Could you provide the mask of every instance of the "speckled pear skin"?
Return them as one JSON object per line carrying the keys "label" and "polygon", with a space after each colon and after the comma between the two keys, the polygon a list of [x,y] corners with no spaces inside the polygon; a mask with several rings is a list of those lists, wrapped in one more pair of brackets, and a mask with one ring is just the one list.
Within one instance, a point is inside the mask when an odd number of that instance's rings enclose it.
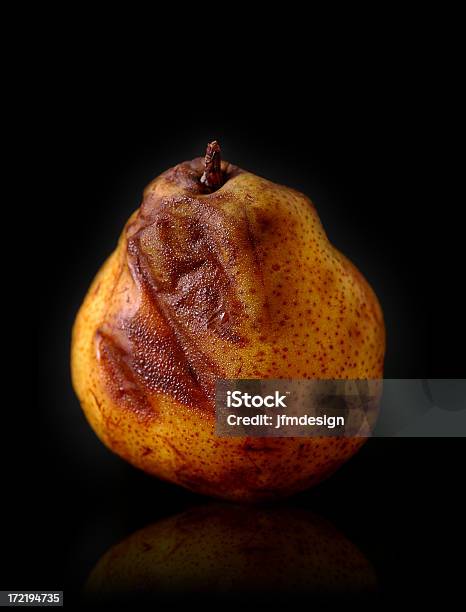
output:
{"label": "speckled pear skin", "polygon": [[307,511],[282,507],[266,509],[214,503],[208,506],[198,507],[144,528],[114,546],[101,557],[87,580],[85,592],[93,600],[145,593],[159,598],[204,593],[211,597],[217,593],[266,595],[271,593],[297,596],[301,594],[360,595],[376,592],[377,578],[371,563],[352,543],[329,522]]}
{"label": "speckled pear skin", "polygon": [[72,335],[72,375],[74,387],[89,422],[101,440],[117,454],[149,473],[204,494],[231,500],[251,502],[279,498],[307,488],[331,474],[359,449],[365,438],[219,438],[215,436],[215,380],[221,378],[382,378],[385,343],[383,316],[375,294],[358,270],[329,243],[312,202],[304,195],[222,162],[224,185],[210,194],[200,181],[204,166],[202,157],[174,167],[155,179],[146,189],[141,207],[131,216],[120,237],[117,248],[97,274],[77,316]]}

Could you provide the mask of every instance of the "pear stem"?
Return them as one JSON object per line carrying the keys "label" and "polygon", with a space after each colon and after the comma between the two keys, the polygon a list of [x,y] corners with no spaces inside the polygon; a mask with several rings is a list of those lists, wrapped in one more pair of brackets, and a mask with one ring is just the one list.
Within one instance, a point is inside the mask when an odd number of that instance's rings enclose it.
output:
{"label": "pear stem", "polygon": [[205,170],[200,180],[210,191],[214,191],[220,188],[223,184],[223,174],[221,168],[221,153],[219,143],[216,141],[212,141],[207,146],[205,158]]}

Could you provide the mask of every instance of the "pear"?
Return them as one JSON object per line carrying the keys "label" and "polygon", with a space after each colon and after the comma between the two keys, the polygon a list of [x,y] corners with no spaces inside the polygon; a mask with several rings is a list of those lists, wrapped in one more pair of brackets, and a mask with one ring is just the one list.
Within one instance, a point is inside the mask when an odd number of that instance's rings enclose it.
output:
{"label": "pear", "polygon": [[352,542],[325,519],[302,509],[277,507],[267,509],[214,503],[210,505],[192,509],[141,529],[115,545],[100,558],[87,580],[85,590],[89,600],[96,603],[102,600],[143,593],[157,598],[201,594],[213,595],[222,593],[255,595],[280,594],[296,597],[303,595],[368,595],[377,591],[377,578],[372,564]]}
{"label": "pear", "polygon": [[74,387],[90,425],[107,446],[130,463],[155,476],[177,483],[194,491],[225,499],[251,502],[279,498],[310,487],[335,471],[360,448],[366,438],[316,437],[273,438],[215,437],[215,382],[219,379],[377,379],[383,376],[385,336],[382,312],[375,294],[359,271],[328,241],[313,203],[303,194],[254,175],[221,160],[217,142],[209,144],[206,157],[179,164],[160,175],[146,187],[141,207],[131,215],[120,237],[117,248],[98,272],[78,313],[72,333],[72,376]]}

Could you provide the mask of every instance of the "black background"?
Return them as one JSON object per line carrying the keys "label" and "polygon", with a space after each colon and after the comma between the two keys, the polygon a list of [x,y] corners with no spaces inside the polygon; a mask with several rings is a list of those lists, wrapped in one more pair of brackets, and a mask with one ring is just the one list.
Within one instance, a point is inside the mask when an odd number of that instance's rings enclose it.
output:
{"label": "black background", "polygon": [[[132,75],[134,64],[122,66],[118,61],[70,59],[66,71],[50,66],[40,73],[40,88],[31,105],[39,148],[26,151],[26,167],[40,170],[41,182],[26,199],[28,226],[36,245],[31,266],[35,271],[34,319],[38,332],[37,386],[24,424],[28,436],[16,462],[6,468],[15,483],[24,485],[5,530],[11,544],[4,573],[5,588],[64,589],[68,604],[76,598],[88,573],[104,551],[134,530],[208,500],[142,474],[105,450],[86,423],[70,385],[69,366],[70,331],[74,317],[95,272],[114,247],[125,220],[140,203],[142,188],[157,174],[176,163],[202,154],[208,140],[219,139],[226,159],[257,174],[303,191],[313,199],[331,241],[357,265],[373,286],[383,306],[387,330],[386,378],[464,377],[463,309],[461,265],[462,231],[460,217],[462,194],[457,184],[459,166],[449,140],[456,127],[450,79],[426,58],[382,53],[370,62],[350,61],[343,52],[328,68],[311,62],[300,70],[283,61],[268,71],[258,62],[231,61],[226,50],[221,72],[209,66],[201,56],[154,60],[153,69]],[[380,601],[442,597],[454,587],[464,444],[463,439],[372,439],[340,472],[319,487],[295,497],[290,504],[307,507],[331,520],[372,561],[380,579]],[[274,600],[273,588],[266,598]]]}

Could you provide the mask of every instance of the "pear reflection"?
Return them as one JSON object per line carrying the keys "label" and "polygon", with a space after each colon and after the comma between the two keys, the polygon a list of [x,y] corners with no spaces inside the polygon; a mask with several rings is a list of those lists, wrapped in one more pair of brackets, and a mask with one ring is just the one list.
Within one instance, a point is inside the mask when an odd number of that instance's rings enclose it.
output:
{"label": "pear reflection", "polygon": [[265,509],[214,504],[191,510],[149,526],[135,533],[106,552],[92,571],[86,586],[87,594],[92,597],[113,596],[120,594],[139,593],[161,595],[199,593],[305,593],[340,595],[374,592],[376,585],[376,576],[372,565],[358,549],[329,522],[305,510],[284,508]]}

